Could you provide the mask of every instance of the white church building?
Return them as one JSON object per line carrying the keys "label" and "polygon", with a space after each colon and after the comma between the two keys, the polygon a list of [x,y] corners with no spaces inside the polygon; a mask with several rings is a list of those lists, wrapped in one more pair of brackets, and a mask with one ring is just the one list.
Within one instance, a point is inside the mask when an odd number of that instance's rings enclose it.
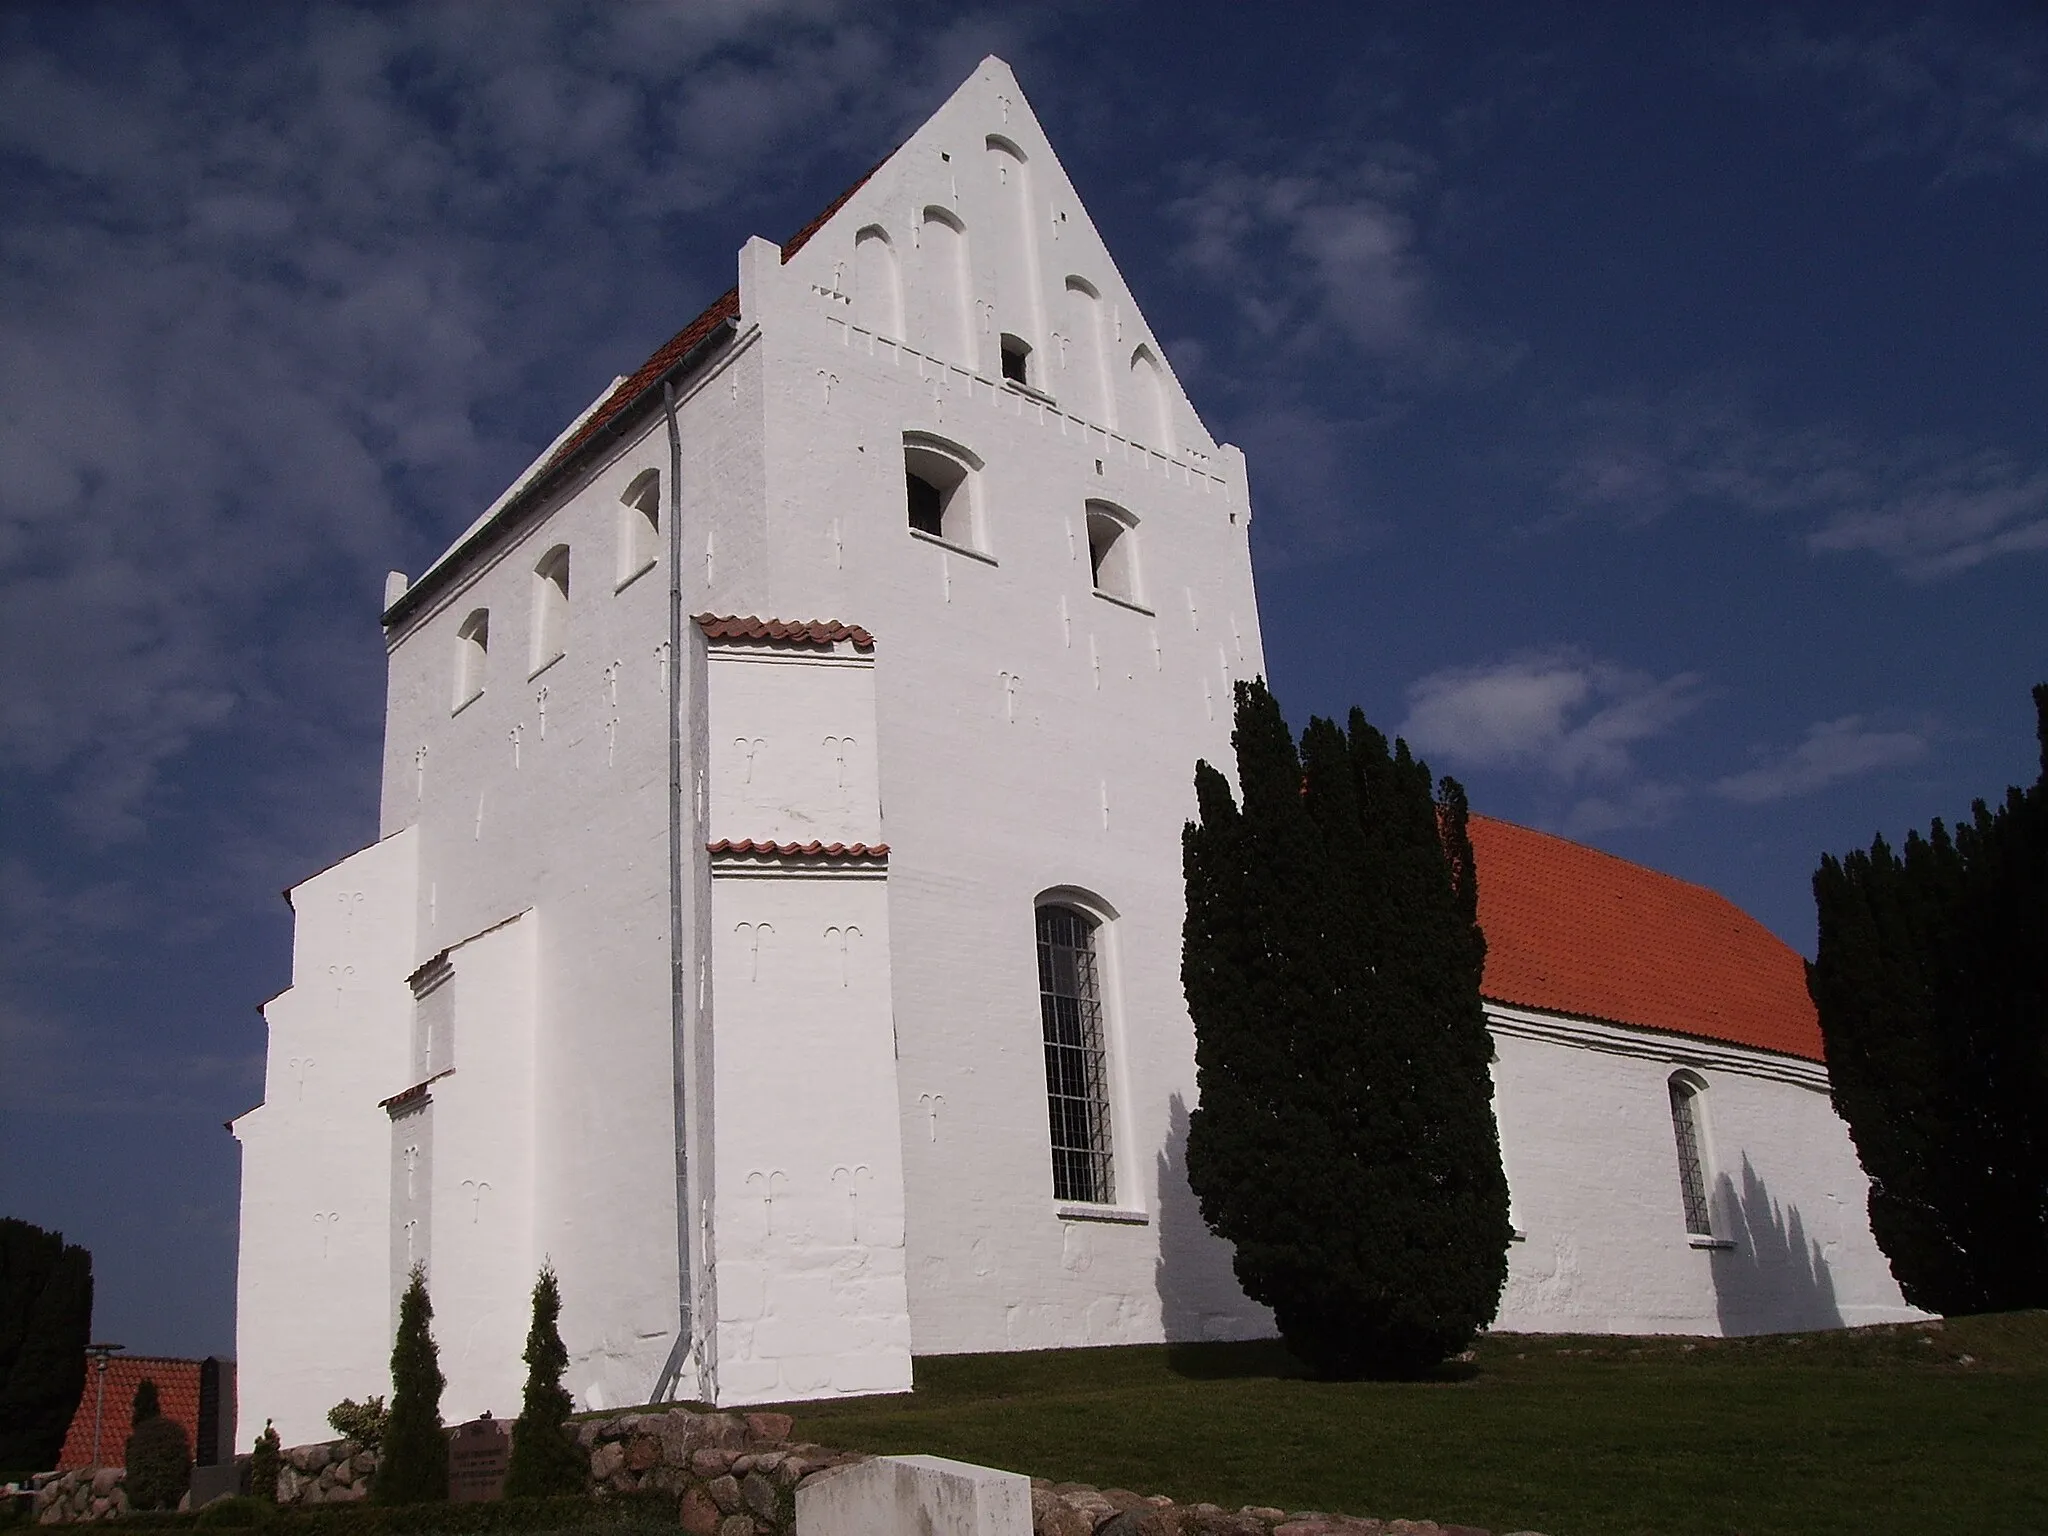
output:
{"label": "white church building", "polygon": [[[244,1424],[274,1420],[287,1445],[323,1437],[331,1404],[385,1389],[396,1298],[414,1262],[428,1272],[451,1419],[517,1410],[530,1286],[544,1260],[560,1274],[571,1391],[586,1409],[672,1398],[739,1404],[908,1389],[914,1355],[1267,1335],[1271,1317],[1242,1294],[1180,1171],[1195,1053],[1180,982],[1181,842],[1198,757],[1228,766],[1232,683],[1264,673],[1244,456],[1205,430],[1005,64],[989,58],[907,142],[791,242],[742,247],[736,287],[597,401],[423,574],[386,590],[389,683],[379,841],[295,887],[292,986],[269,1003],[265,1101],[232,1123],[244,1151],[237,1348]],[[1797,957],[1717,896],[1542,834],[1475,821],[1502,1139],[1518,1231],[1501,1328],[1737,1333],[1911,1317],[1867,1228],[1864,1177],[1834,1112]]]}

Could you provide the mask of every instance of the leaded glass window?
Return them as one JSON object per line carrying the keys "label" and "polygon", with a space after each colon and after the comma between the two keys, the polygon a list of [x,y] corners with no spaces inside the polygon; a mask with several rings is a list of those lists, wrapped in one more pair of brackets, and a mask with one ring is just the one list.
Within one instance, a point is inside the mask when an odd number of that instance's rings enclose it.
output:
{"label": "leaded glass window", "polygon": [[1700,1236],[1710,1236],[1712,1232],[1700,1135],[1698,1088],[1675,1076],[1669,1083],[1671,1111],[1677,1150],[1678,1167],[1687,1233]]}
{"label": "leaded glass window", "polygon": [[1097,922],[1085,914],[1067,906],[1047,905],[1037,909],[1037,947],[1054,1193],[1062,1201],[1108,1204],[1114,1199],[1111,1135],[1100,968],[1095,943]]}

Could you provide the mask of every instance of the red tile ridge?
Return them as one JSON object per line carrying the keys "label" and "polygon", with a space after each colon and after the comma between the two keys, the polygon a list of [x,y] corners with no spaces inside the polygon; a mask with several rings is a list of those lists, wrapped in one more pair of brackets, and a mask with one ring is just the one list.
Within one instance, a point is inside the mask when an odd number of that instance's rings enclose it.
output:
{"label": "red tile ridge", "polygon": [[453,1073],[452,1066],[434,1074],[388,1098],[379,1101],[379,1107],[389,1109],[407,1105],[423,1097],[432,1084]]}
{"label": "red tile ridge", "polygon": [[885,859],[890,852],[887,844],[838,843],[824,844],[815,840],[802,844],[791,842],[781,843],[770,840],[740,839],[721,839],[706,844],[707,851],[714,855],[768,855],[786,857],[806,857],[868,859]]}
{"label": "red tile ridge", "polygon": [[870,632],[857,625],[845,625],[836,620],[787,621],[776,619],[762,619],[754,616],[714,615],[706,613],[695,616],[694,620],[710,640],[735,640],[827,646],[850,640],[858,649],[872,649],[875,642]]}

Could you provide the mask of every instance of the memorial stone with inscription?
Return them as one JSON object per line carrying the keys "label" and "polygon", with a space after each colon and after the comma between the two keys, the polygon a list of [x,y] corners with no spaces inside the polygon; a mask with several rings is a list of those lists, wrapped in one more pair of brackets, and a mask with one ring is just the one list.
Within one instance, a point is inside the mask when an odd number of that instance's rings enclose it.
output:
{"label": "memorial stone with inscription", "polygon": [[508,1470],[511,1445],[510,1424],[495,1420],[487,1413],[481,1418],[455,1426],[449,1437],[449,1497],[452,1502],[492,1501],[501,1499]]}

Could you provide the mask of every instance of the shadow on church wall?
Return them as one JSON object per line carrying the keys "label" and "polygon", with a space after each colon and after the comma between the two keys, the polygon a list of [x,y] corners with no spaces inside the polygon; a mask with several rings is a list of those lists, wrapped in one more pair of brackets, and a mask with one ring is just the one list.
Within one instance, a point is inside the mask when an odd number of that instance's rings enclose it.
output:
{"label": "shadow on church wall", "polygon": [[1816,1330],[1843,1326],[1830,1270],[1820,1243],[1808,1238],[1799,1208],[1779,1205],[1745,1153],[1739,1189],[1727,1173],[1717,1179],[1715,1211],[1727,1227],[1716,1232],[1733,1240],[1735,1248],[1711,1253],[1711,1268],[1719,1319],[1725,1334]]}
{"label": "shadow on church wall", "polygon": [[[1156,1159],[1155,1215],[1159,1247],[1154,1273],[1171,1370],[1177,1375],[1203,1379],[1301,1375],[1303,1370],[1277,1339],[1241,1340],[1252,1304],[1243,1296],[1232,1266],[1232,1247],[1209,1231],[1187,1178],[1185,1153],[1190,1113],[1183,1095],[1170,1096],[1167,1140]],[[1239,1342],[1220,1342],[1218,1335],[1241,1337]]]}

